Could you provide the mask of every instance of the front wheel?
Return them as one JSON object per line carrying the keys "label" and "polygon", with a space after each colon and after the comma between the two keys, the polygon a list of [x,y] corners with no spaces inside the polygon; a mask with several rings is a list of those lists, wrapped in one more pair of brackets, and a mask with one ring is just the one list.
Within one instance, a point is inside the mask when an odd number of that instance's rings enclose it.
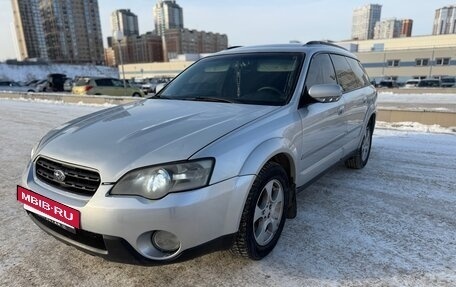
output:
{"label": "front wheel", "polygon": [[263,258],[271,252],[277,243],[283,229],[286,217],[284,211],[287,210],[290,185],[288,177],[283,167],[274,162],[268,162],[262,169],[258,175],[248,195],[242,215],[238,233],[234,244],[231,250],[236,254],[255,260],[259,260]]}

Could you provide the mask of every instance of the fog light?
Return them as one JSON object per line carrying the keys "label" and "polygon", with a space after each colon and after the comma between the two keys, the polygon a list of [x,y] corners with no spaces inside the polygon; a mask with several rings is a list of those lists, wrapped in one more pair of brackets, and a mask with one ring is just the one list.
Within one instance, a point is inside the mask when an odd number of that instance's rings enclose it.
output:
{"label": "fog light", "polygon": [[180,242],[177,237],[173,234],[169,232],[165,231],[157,231],[152,234],[151,242],[152,241],[153,246],[163,252],[174,252],[178,250],[180,246]]}

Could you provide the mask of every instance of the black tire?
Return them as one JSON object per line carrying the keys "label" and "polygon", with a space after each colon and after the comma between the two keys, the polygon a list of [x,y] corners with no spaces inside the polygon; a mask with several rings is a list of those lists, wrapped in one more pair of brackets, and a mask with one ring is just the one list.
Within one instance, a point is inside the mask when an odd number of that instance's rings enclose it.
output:
{"label": "black tire", "polygon": [[[271,252],[277,243],[279,239],[285,223],[286,215],[286,210],[288,210],[288,199],[290,191],[290,185],[288,177],[282,166],[274,162],[268,162],[259,173],[247,197],[240,223],[239,230],[231,250],[235,254],[255,260],[259,260],[263,258]],[[278,184],[279,182],[283,189],[283,198],[282,213],[280,219],[276,217],[276,223],[279,222],[278,227],[265,245],[260,245],[255,237],[255,230],[254,220],[255,210],[261,196],[264,192],[266,185],[271,182]],[[273,213],[269,209],[268,218],[264,219],[269,221],[269,214]],[[257,222],[263,220],[258,218]],[[270,225],[268,223],[266,228]]]}
{"label": "black tire", "polygon": [[[360,146],[353,156],[348,159],[345,161],[345,165],[347,168],[354,169],[362,169],[367,164],[370,154],[372,142],[373,126],[370,122],[365,129],[363,135],[363,139]],[[366,140],[368,140],[367,144]]]}
{"label": "black tire", "polygon": [[142,96],[138,93],[133,93],[132,97],[140,97]]}

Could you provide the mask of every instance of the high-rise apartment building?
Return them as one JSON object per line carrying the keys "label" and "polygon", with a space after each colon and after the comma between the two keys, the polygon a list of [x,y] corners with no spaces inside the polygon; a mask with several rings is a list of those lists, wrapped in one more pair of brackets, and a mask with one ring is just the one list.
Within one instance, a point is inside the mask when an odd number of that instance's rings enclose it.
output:
{"label": "high-rise apartment building", "polygon": [[407,19],[398,20],[395,18],[390,18],[392,19],[387,19],[377,22],[374,29],[374,39],[385,39],[403,37],[410,37],[412,30],[413,20]]}
{"label": "high-rise apartment building", "polygon": [[176,58],[180,54],[195,54],[214,53],[226,49],[228,45],[227,35],[223,34],[202,31],[192,30],[184,28],[185,29],[169,29],[165,31],[165,35],[168,57],[170,59]]}
{"label": "high-rise apartment building", "polygon": [[138,19],[137,15],[133,13],[128,9],[120,9],[112,12],[111,17],[111,27],[112,35],[114,35],[115,31],[121,31],[124,36],[135,36],[139,35],[139,30]]}
{"label": "high-rise apartment building", "polygon": [[456,6],[450,6],[446,7],[443,7],[435,11],[435,15],[433,29],[433,35],[448,34],[455,34],[456,32]]}
{"label": "high-rise apartment building", "polygon": [[55,62],[78,63],[90,63],[99,64],[103,63],[104,53],[98,4],[98,0],[80,0],[76,1],[58,0],[40,0],[40,8],[42,16],[45,36],[46,40],[49,59]]}
{"label": "high-rise apartment building", "polygon": [[364,40],[369,39],[373,39],[374,35],[374,31],[375,25],[379,20],[380,22],[382,5],[374,4],[369,4],[362,7],[357,8],[353,11],[352,34],[352,39]]}
{"label": "high-rise apartment building", "polygon": [[34,58],[42,58],[53,62],[72,63],[88,63],[99,64],[103,63],[103,48],[100,19],[97,0],[80,0],[76,1],[60,0],[13,0],[13,8],[15,25],[17,34],[18,43],[21,59]]}
{"label": "high-rise apartment building", "polygon": [[12,0],[13,13],[14,19],[14,25],[16,32],[19,51],[19,60],[23,60],[33,58],[37,58],[45,60],[48,60],[47,49],[39,5],[40,0]]}
{"label": "high-rise apartment building", "polygon": [[112,46],[105,49],[105,60],[107,65],[112,66],[118,66],[120,63],[119,47],[122,51],[123,61],[124,64],[140,63],[155,62],[162,62],[163,60],[162,38],[154,33],[150,32],[139,36],[128,36],[123,38],[120,42],[114,41],[112,42]]}
{"label": "high-rise apartment building", "polygon": [[403,19],[402,21],[400,37],[411,37],[412,35],[413,24],[413,20],[411,19]]}
{"label": "high-rise apartment building", "polygon": [[175,0],[158,0],[153,10],[155,25],[155,32],[159,35],[164,35],[165,30],[172,29],[178,29],[184,27],[183,22],[183,9],[177,4]]}

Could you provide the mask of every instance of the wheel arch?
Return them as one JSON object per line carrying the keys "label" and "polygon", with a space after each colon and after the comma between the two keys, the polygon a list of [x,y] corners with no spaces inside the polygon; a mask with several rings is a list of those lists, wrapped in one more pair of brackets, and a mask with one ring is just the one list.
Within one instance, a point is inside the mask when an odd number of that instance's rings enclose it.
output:
{"label": "wheel arch", "polygon": [[255,148],[246,159],[240,171],[240,175],[252,174],[257,175],[266,163],[270,161],[274,161],[283,166],[289,175],[289,176],[293,183],[296,179],[296,160],[298,157],[297,148],[287,140],[283,138],[273,138],[262,143]]}
{"label": "wheel arch", "polygon": [[268,162],[275,162],[282,166],[287,174],[290,184],[290,192],[289,196],[288,209],[286,213],[287,218],[295,218],[297,213],[296,194],[296,185],[298,150],[291,142],[283,138],[275,138],[266,141],[261,144],[255,149],[251,153],[246,160],[240,172],[241,175],[252,174],[257,175]]}

